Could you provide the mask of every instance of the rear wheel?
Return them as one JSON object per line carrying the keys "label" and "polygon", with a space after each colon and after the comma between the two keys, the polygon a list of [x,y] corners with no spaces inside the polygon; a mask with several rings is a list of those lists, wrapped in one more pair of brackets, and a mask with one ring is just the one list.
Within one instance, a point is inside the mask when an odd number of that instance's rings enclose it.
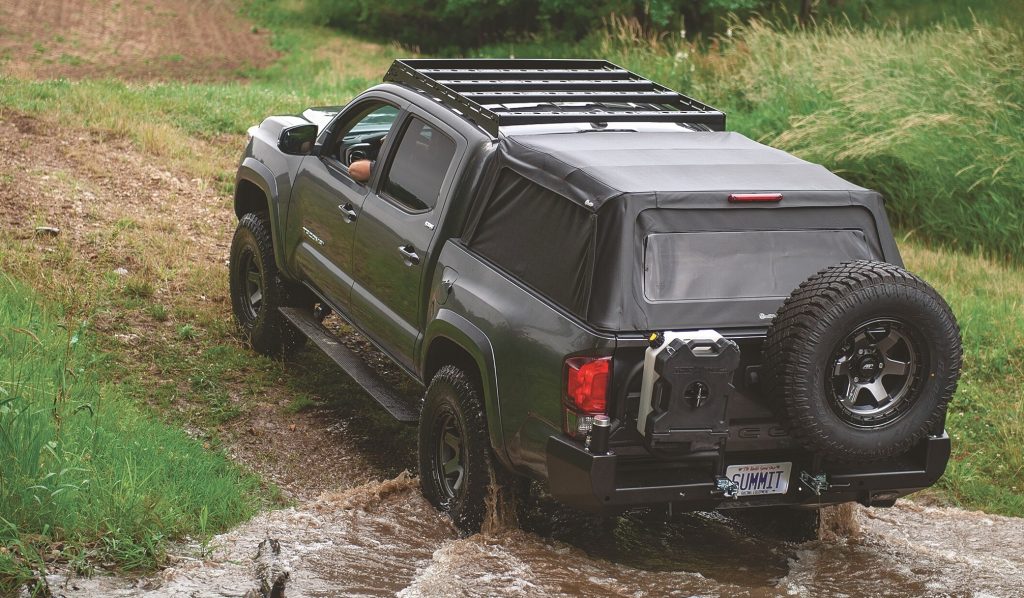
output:
{"label": "rear wheel", "polygon": [[310,292],[300,285],[288,282],[280,276],[275,261],[269,224],[265,216],[248,212],[240,220],[231,245],[229,265],[229,280],[232,308],[236,324],[257,352],[273,357],[287,356],[299,350],[305,342],[305,337],[289,323],[277,309],[281,307],[295,307],[312,309],[313,299]]}
{"label": "rear wheel", "polygon": [[857,261],[828,268],[809,278],[786,300],[771,327],[765,343],[765,381],[795,436],[807,447],[833,461],[867,461],[884,459],[906,452],[928,434],[940,428],[949,401],[955,390],[961,364],[961,344],[957,321],[945,301],[923,280],[896,266],[882,262]]}
{"label": "rear wheel", "polygon": [[426,392],[419,427],[418,446],[420,481],[424,495],[434,506],[450,515],[457,527],[470,534],[479,531],[487,513],[490,488],[493,480],[497,492],[503,492],[504,478],[509,476],[496,464],[490,448],[481,393],[476,383],[467,373],[455,366],[450,365],[441,368],[434,376]]}

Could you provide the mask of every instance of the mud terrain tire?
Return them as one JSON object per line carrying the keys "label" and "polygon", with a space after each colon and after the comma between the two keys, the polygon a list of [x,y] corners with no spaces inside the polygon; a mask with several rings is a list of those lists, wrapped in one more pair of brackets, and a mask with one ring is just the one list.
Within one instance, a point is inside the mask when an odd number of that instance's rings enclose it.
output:
{"label": "mud terrain tire", "polygon": [[229,283],[233,314],[239,329],[246,337],[255,351],[271,357],[287,357],[301,349],[305,342],[305,337],[278,311],[278,307],[296,307],[313,309],[313,298],[309,290],[281,278],[275,260],[269,223],[263,215],[248,213],[241,218],[232,241],[229,260]]}
{"label": "mud terrain tire", "polygon": [[935,290],[918,277],[897,266],[880,262],[861,260],[825,268],[801,284],[783,304],[765,340],[764,359],[767,388],[794,434],[806,447],[832,461],[857,462],[881,460],[907,452],[928,434],[940,431],[947,405],[956,388],[962,360],[960,330],[948,305]]}
{"label": "mud terrain tire", "polygon": [[472,378],[456,366],[449,365],[441,368],[433,377],[426,392],[419,425],[418,446],[420,482],[424,496],[437,508],[448,513],[458,528],[468,534],[479,531],[486,515],[489,487],[494,476],[502,473],[493,458],[487,433],[485,414],[480,390]]}

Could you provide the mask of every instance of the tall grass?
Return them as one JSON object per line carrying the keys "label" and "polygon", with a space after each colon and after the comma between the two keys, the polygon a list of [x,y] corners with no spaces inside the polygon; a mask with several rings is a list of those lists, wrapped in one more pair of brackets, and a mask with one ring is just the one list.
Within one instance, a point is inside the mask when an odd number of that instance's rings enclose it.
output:
{"label": "tall grass", "polygon": [[211,452],[182,432],[149,417],[95,377],[101,357],[91,348],[88,322],[39,303],[33,294],[0,273],[0,547],[0,594],[8,595],[43,569],[42,552],[52,561],[54,549],[62,558],[75,563],[112,562],[124,569],[148,568],[161,563],[168,541],[189,536],[200,539],[252,516],[261,504],[258,479],[242,472],[222,455]]}
{"label": "tall grass", "polygon": [[962,378],[947,415],[947,429],[952,439],[953,453],[946,474],[939,482],[947,497],[955,503],[996,513],[1024,516],[1024,386],[1021,382],[1024,378],[1024,270],[960,252],[938,251],[913,242],[903,242],[901,246],[907,266],[933,284],[953,307],[962,330],[965,357]]}
{"label": "tall grass", "polygon": [[989,25],[905,32],[896,29],[862,30],[832,26],[786,32],[756,21],[738,31],[716,59],[705,61],[699,84],[708,95],[740,115],[734,122],[755,136],[812,161],[820,162],[859,184],[879,190],[888,198],[887,210],[897,226],[921,239],[969,250],[980,249],[1004,259],[1024,260],[1024,40],[1019,33]]}

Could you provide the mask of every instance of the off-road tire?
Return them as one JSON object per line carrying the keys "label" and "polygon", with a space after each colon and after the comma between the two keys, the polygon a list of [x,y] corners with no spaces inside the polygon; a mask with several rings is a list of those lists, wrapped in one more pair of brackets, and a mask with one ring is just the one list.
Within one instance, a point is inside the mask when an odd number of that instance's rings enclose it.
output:
{"label": "off-road tire", "polygon": [[[295,307],[312,310],[314,299],[310,292],[302,286],[283,279],[276,265],[270,227],[265,215],[248,212],[240,219],[231,245],[229,261],[229,283],[233,314],[237,325],[255,351],[271,357],[287,357],[301,349],[305,342],[305,337],[278,311],[278,307]],[[260,292],[259,301],[253,301],[253,285],[257,285]]]}
{"label": "off-road tire", "polygon": [[[486,515],[489,489],[492,479],[499,484],[509,475],[495,461],[490,445],[481,391],[473,378],[456,366],[450,365],[441,368],[433,377],[426,391],[419,425],[418,442],[418,457],[421,488],[428,501],[440,510],[448,513],[457,527],[465,533],[475,533],[479,531]],[[445,463],[454,463],[451,458],[457,458],[462,477],[446,473]],[[445,431],[457,435],[457,447],[445,442]]]}
{"label": "off-road tire", "polygon": [[[947,406],[956,388],[962,360],[960,331],[952,311],[938,293],[920,278],[893,264],[861,260],[825,268],[801,284],[785,301],[768,332],[764,347],[763,381],[791,432],[804,446],[833,462],[860,462],[882,460],[907,452],[929,434],[940,432]],[[903,351],[908,357],[902,362],[883,353],[872,362],[869,354],[883,346],[892,351]],[[889,376],[895,377],[899,392],[867,381],[883,381]],[[867,406],[852,406],[863,400],[867,390]],[[899,371],[908,372],[903,379],[896,376]],[[861,359],[859,350],[869,353]]]}

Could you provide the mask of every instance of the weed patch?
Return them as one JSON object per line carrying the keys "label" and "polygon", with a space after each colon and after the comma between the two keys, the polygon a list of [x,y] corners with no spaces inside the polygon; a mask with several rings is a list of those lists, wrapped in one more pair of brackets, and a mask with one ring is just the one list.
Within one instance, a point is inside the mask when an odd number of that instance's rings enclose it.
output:
{"label": "weed patch", "polygon": [[178,429],[155,420],[122,395],[117,387],[101,383],[98,375],[105,367],[88,320],[73,312],[62,312],[4,276],[0,276],[0,523],[0,593],[9,594],[45,571],[43,556],[82,563],[116,562],[121,569],[147,569],[162,564],[169,540],[208,536],[211,530],[223,530],[250,517],[262,506],[259,480],[241,470],[221,454],[210,451]]}

